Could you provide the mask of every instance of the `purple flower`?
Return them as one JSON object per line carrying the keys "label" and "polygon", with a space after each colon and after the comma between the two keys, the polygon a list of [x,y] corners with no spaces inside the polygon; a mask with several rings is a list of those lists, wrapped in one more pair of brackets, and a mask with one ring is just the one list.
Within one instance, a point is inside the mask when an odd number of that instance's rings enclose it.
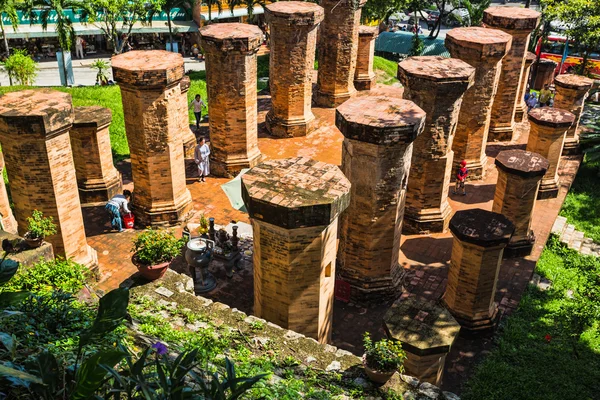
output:
{"label": "purple flower", "polygon": [[158,355],[163,355],[167,353],[168,351],[167,346],[164,344],[160,342],[157,342],[152,345],[152,346],[157,352]]}

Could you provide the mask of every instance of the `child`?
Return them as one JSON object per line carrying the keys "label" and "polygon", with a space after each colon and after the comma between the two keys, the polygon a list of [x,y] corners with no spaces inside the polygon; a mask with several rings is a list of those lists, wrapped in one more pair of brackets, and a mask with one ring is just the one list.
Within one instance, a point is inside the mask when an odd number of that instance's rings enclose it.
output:
{"label": "child", "polygon": [[459,190],[461,187],[463,191],[462,196],[466,195],[466,193],[465,182],[468,175],[467,162],[464,160],[462,160],[456,174],[456,185],[453,194],[457,194]]}

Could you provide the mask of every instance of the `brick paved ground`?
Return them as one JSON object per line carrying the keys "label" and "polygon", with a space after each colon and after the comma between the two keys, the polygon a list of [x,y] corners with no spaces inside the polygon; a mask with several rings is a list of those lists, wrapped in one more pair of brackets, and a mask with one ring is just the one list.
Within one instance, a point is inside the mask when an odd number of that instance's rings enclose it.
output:
{"label": "brick paved ground", "polygon": [[[560,175],[562,188],[558,198],[539,201],[534,211],[533,228],[537,238],[533,253],[530,257],[503,261],[501,268],[496,299],[505,315],[515,309],[530,278],[570,185],[576,174],[580,159],[574,155],[561,160]],[[402,238],[403,266],[407,269],[406,292],[404,296],[423,296],[430,299],[439,299],[444,292],[452,242],[450,233],[422,236],[406,236]],[[281,158],[301,155],[337,165],[341,164],[341,145],[343,137],[334,125],[334,111],[330,109],[314,109],[318,126],[317,130],[307,137],[276,139],[268,136],[264,127],[264,118],[269,106],[269,96],[259,96],[259,149],[269,158]],[[83,209],[88,243],[99,252],[100,276],[98,289],[110,290],[137,272],[130,260],[131,241],[137,232],[108,233],[109,223],[101,207]],[[383,337],[382,318],[391,303],[381,304],[365,308],[336,301],[334,312],[333,344],[358,354],[362,352],[361,337],[365,327],[377,337]],[[215,218],[217,223],[225,225],[231,221],[248,222],[247,214],[234,210],[220,187],[227,179],[210,178],[205,185],[197,182],[194,165],[188,165],[188,186],[194,200],[194,210]],[[243,270],[228,281],[221,264],[213,263],[211,270],[219,281],[218,288],[206,296],[223,302],[247,312],[252,312],[253,296],[251,243],[247,242]],[[474,364],[481,359],[492,346],[491,337],[471,341],[459,337],[447,359],[443,388],[460,393],[460,385],[470,373]],[[450,203],[454,211],[478,207],[491,210],[497,173],[493,162],[488,162],[486,179],[475,184],[467,184],[467,196],[450,194]],[[528,123],[519,124],[513,143],[487,146],[487,156],[494,157],[499,151],[511,148],[525,148],[528,132]],[[124,175],[124,188],[132,188],[129,162],[125,161],[116,166]],[[182,272],[186,270],[182,260],[177,259],[173,268]],[[207,126],[202,126],[200,134],[207,135]]]}

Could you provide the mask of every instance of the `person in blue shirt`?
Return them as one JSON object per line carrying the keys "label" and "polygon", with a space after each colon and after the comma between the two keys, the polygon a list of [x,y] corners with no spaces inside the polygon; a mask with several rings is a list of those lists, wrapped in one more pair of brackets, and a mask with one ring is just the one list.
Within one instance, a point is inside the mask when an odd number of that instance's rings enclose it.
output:
{"label": "person in blue shirt", "polygon": [[124,190],[123,193],[115,196],[109,200],[105,207],[108,212],[111,219],[111,223],[112,229],[120,232],[124,231],[122,226],[121,211],[125,213],[130,213],[128,206],[128,204],[131,198],[131,191],[127,190]]}

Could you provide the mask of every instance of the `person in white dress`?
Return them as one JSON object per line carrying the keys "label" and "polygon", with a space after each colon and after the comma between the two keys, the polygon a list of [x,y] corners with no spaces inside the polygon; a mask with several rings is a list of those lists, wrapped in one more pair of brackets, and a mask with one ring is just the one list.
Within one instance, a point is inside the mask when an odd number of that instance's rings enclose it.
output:
{"label": "person in white dress", "polygon": [[84,58],[83,45],[83,39],[79,36],[77,36],[76,39],[75,48],[76,46],[76,54],[77,58],[83,59]]}
{"label": "person in white dress", "polygon": [[206,142],[204,137],[200,137],[198,140],[198,143],[195,150],[194,158],[196,163],[198,167],[199,177],[199,182],[205,182],[205,178],[210,172],[209,157],[210,153],[210,149]]}

